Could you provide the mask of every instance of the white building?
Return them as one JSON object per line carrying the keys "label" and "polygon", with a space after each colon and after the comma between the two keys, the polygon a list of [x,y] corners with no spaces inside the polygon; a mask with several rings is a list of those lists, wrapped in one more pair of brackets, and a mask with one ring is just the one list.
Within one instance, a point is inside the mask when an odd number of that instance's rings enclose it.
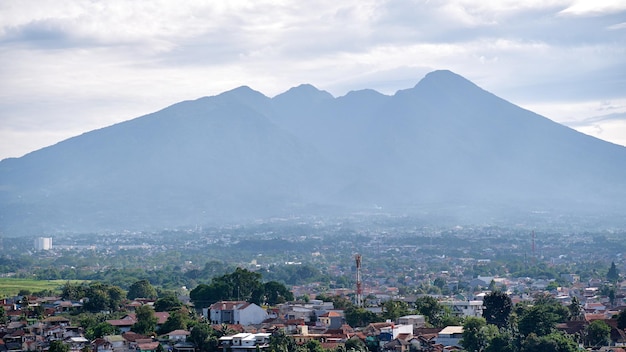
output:
{"label": "white building", "polygon": [[48,250],[52,249],[52,238],[48,237],[39,237],[35,239],[34,244],[34,249],[38,251],[44,250]]}
{"label": "white building", "polygon": [[207,320],[214,324],[232,324],[249,325],[261,323],[269,317],[266,311],[262,308],[255,304],[242,301],[221,301],[215,303],[208,308],[203,308],[203,314]]}
{"label": "white building", "polygon": [[415,328],[421,328],[425,327],[426,324],[424,315],[406,315],[408,316],[403,316],[398,318],[397,321],[398,324],[407,325],[411,325]]}
{"label": "white building", "polygon": [[436,338],[436,343],[441,344],[445,346],[460,346],[460,341],[462,338],[463,330],[463,326],[448,326],[441,330],[438,334]]}
{"label": "white building", "polygon": [[225,351],[237,352],[242,351],[254,351],[258,348],[260,350],[266,349],[269,345],[271,333],[259,333],[255,334],[247,333],[239,333],[234,335],[221,337],[219,340],[220,347]]}
{"label": "white building", "polygon": [[477,300],[471,300],[469,301],[442,301],[440,302],[442,305],[450,307],[452,315],[460,317],[482,317],[483,313],[483,301]]}

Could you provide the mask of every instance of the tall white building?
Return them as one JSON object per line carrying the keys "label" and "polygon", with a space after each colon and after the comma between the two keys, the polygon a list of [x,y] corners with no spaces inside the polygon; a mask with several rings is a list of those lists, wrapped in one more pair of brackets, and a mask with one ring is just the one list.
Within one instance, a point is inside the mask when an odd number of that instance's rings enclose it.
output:
{"label": "tall white building", "polygon": [[48,237],[39,237],[35,239],[34,244],[34,248],[39,251],[42,250],[48,250],[52,249],[52,238]]}

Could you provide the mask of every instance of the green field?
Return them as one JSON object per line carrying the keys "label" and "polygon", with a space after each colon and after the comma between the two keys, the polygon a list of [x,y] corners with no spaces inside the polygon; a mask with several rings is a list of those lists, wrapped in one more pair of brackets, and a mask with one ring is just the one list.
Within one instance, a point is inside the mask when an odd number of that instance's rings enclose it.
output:
{"label": "green field", "polygon": [[[8,278],[0,278],[0,298],[5,297],[10,297],[16,295],[21,290],[29,290],[31,293],[38,292],[45,290],[51,290],[58,293],[61,293],[61,288],[68,280],[36,280],[30,279]],[[71,282],[79,282],[81,281],[71,280]]]}

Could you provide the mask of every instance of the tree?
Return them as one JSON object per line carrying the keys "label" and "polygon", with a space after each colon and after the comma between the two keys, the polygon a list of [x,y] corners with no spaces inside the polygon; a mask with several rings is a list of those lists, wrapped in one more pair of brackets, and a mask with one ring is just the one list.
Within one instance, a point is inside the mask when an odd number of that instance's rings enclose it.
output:
{"label": "tree", "polygon": [[284,330],[279,330],[270,336],[269,351],[276,352],[287,352],[298,351],[299,349],[294,338],[290,336],[285,334]]}
{"label": "tree", "polygon": [[544,336],[537,336],[536,334],[532,333],[526,337],[526,338],[522,343],[522,347],[520,352],[542,352],[546,351],[555,352],[575,352],[579,351],[578,346],[575,341],[561,333],[555,332]]}
{"label": "tree", "polygon": [[568,308],[570,315],[570,319],[573,320],[579,320],[583,318],[582,312],[582,308],[579,299],[575,296],[574,295],[571,302],[569,306],[568,304]]}
{"label": "tree", "polygon": [[312,339],[313,340],[309,340],[305,345],[306,349],[307,352],[323,352],[325,351],[320,342],[316,340]]}
{"label": "tree", "polygon": [[487,324],[485,319],[481,317],[467,317],[463,326],[463,332],[460,344],[464,347],[466,351],[473,352],[480,352],[484,351],[494,337],[498,335],[498,330],[495,325]]}
{"label": "tree", "polygon": [[274,281],[269,281],[263,285],[263,291],[264,303],[270,305],[274,305],[285,302],[295,300],[292,292],[288,290],[286,286],[278,282]]}
{"label": "tree", "polygon": [[499,328],[503,328],[507,325],[512,308],[512,302],[509,296],[505,293],[501,291],[494,291],[486,295],[485,296],[483,302],[484,305],[483,316],[488,324],[494,324]]}
{"label": "tree", "polygon": [[174,294],[169,294],[164,297],[157,299],[154,304],[154,309],[158,312],[167,312],[179,309],[184,305]]}
{"label": "tree", "polygon": [[409,307],[407,303],[402,301],[388,300],[383,305],[383,318],[388,319],[393,321],[402,316],[409,314]]}
{"label": "tree", "polygon": [[346,309],[345,312],[346,323],[353,327],[363,327],[368,325],[373,322],[377,322],[383,320],[378,315],[370,311],[360,307],[353,306]]}
{"label": "tree", "polygon": [[233,273],[214,278],[209,285],[204,284],[200,284],[190,292],[190,298],[196,307],[206,307],[220,300],[242,300],[260,304],[263,290],[260,273],[252,272],[245,269],[237,268]]}
{"label": "tree", "polygon": [[518,323],[518,327],[519,331],[522,336],[528,336],[531,334],[538,336],[542,336],[550,334],[559,320],[559,316],[551,311],[546,306],[538,305],[528,308],[522,315]]}
{"label": "tree", "polygon": [[360,339],[356,337],[355,337],[348,339],[345,343],[345,350],[348,352],[368,352],[368,350],[364,342]]}
{"label": "tree", "polygon": [[8,318],[5,310],[3,306],[0,306],[0,324],[6,324],[8,320]]}
{"label": "tree", "polygon": [[69,350],[69,345],[65,344],[63,341],[59,340],[53,340],[55,341],[51,341],[50,346],[48,351],[51,352],[68,352]]}
{"label": "tree", "polygon": [[513,345],[513,339],[509,333],[510,332],[502,331],[497,334],[493,337],[489,343],[489,345],[485,348],[484,352],[512,352],[516,351]]}
{"label": "tree", "polygon": [[90,286],[86,294],[87,299],[83,308],[91,312],[99,312],[107,310],[109,307],[109,298],[106,291],[99,286],[95,285],[91,287]]}
{"label": "tree", "polygon": [[81,284],[77,283],[72,283],[69,281],[67,281],[62,288],[62,292],[61,297],[66,300],[70,300],[74,301],[79,300],[85,297],[85,286]]}
{"label": "tree", "polygon": [[619,272],[613,260],[606,276],[607,280],[613,283],[616,283],[619,279]]}
{"label": "tree", "polygon": [[347,298],[340,295],[336,295],[332,296],[321,293],[316,295],[316,299],[321,300],[325,302],[333,302],[333,307],[336,309],[347,309],[352,306],[353,306],[352,302]]}
{"label": "tree", "polygon": [[189,341],[195,345],[197,351],[204,352],[208,352],[210,344],[209,343],[209,338],[211,334],[211,327],[207,324],[201,323],[196,325],[192,328],[190,332]]}
{"label": "tree", "polygon": [[519,333],[523,336],[528,336],[531,332],[540,337],[551,333],[557,323],[567,321],[570,316],[569,310],[553,297],[545,294],[535,295],[534,306],[524,306],[522,305],[516,306],[517,313],[519,317],[518,326]]}
{"label": "tree", "polygon": [[144,279],[137,281],[130,286],[127,294],[127,298],[132,300],[138,298],[147,298],[152,299],[157,297],[157,293],[155,288],[151,285],[149,281]]}
{"label": "tree", "polygon": [[119,334],[120,333],[120,329],[106,322],[102,322],[97,324],[86,329],[85,333],[85,337],[87,337],[90,341],[96,338],[100,338],[104,336]]}
{"label": "tree", "polygon": [[586,329],[586,337],[587,345],[594,347],[598,346],[602,346],[606,344],[610,339],[610,335],[611,327],[602,320],[595,320],[589,324]]}
{"label": "tree", "polygon": [[181,308],[181,309],[171,312],[165,323],[162,325],[159,331],[159,334],[165,334],[178,329],[186,330],[190,322],[189,313],[186,308]]}
{"label": "tree", "polygon": [[155,331],[158,320],[155,316],[154,311],[149,305],[143,305],[136,308],[136,323],[131,327],[131,331],[139,334],[146,335],[152,334]]}
{"label": "tree", "polygon": [[436,327],[442,327],[451,323],[455,319],[450,319],[451,317],[448,307],[445,307],[438,302],[434,297],[430,296],[423,296],[417,298],[415,302],[416,309],[420,314],[424,315],[429,324]]}
{"label": "tree", "polygon": [[626,309],[623,309],[617,316],[617,327],[620,329],[626,329]]}

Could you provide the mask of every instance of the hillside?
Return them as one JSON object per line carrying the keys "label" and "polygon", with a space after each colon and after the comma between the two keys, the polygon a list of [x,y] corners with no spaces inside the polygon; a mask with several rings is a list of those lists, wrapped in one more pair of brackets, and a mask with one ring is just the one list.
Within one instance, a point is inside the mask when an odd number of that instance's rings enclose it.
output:
{"label": "hillside", "polygon": [[178,103],[160,111],[102,129],[86,133],[16,159],[0,161],[0,231],[6,235],[63,231],[99,231],[129,229],[147,229],[221,223],[273,216],[346,214],[371,209],[400,214],[422,213],[437,209],[465,209],[470,215],[478,212],[492,219],[509,212],[550,211],[585,215],[622,214],[626,209],[626,149],[580,133],[506,101],[482,89],[462,77],[446,70],[431,72],[414,87],[386,96],[371,90],[354,91],[339,99],[310,85],[301,85],[271,99],[245,86],[216,96]]}

